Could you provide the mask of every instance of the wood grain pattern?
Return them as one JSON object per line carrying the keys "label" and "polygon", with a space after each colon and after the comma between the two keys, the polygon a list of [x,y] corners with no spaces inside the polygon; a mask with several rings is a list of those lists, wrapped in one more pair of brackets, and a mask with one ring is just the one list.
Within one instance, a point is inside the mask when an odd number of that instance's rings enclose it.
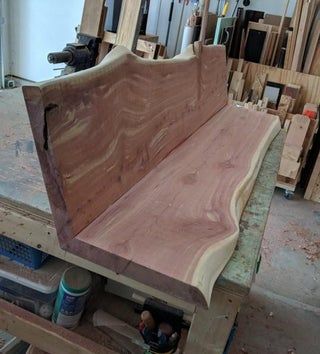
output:
{"label": "wood grain pattern", "polygon": [[[154,62],[141,59],[122,47],[115,48],[100,65],[75,75],[64,77],[35,86],[23,87],[32,128],[41,163],[54,217],[59,234],[63,231],[62,242],[71,239],[89,224],[109,206],[145,175],[178,145],[182,142],[225,105],[227,101],[226,80],[225,65],[224,48],[211,46],[205,47],[195,55],[191,47],[189,52],[174,59]],[[47,131],[48,138],[47,143],[43,131]],[[106,182],[102,176],[108,177]],[[204,59],[206,65],[201,64]]]}
{"label": "wood grain pattern", "polygon": [[[84,244],[90,244],[90,250],[103,265],[114,268],[116,272],[136,277],[146,277],[146,272],[153,275],[149,280],[155,285],[161,279],[161,286],[174,287],[176,295],[204,304],[204,299],[209,305],[213,285],[234,250],[239,230],[238,225],[242,210],[250,193],[258,169],[259,161],[270,141],[279,130],[279,122],[277,118],[270,115],[256,113],[248,114],[247,110],[228,106],[221,111],[180,146],[161,163],[77,236],[71,247],[86,257]],[[103,258],[101,250],[110,256]],[[251,166],[249,155],[254,162]],[[261,137],[261,141],[256,140],[257,136]],[[117,253],[117,259],[111,257]],[[252,155],[253,150],[257,156]]]}
{"label": "wood grain pattern", "polygon": [[25,87],[24,92],[34,135],[60,242],[65,249],[117,272],[190,302],[209,306],[214,282],[232,254],[238,237],[240,215],[247,200],[267,148],[280,129],[279,120],[273,116],[226,105],[226,65],[223,47],[196,47],[194,53],[191,46],[186,53],[171,60],[149,61],[138,58],[123,48],[117,47],[95,68],[42,84],[37,87]]}

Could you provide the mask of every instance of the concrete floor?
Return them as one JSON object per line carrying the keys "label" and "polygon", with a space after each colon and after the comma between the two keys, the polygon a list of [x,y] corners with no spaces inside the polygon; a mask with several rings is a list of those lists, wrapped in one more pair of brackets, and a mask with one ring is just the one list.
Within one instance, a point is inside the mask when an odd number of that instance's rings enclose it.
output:
{"label": "concrete floor", "polygon": [[247,302],[242,308],[238,318],[239,326],[229,354],[283,354],[287,353],[320,354],[320,204],[306,201],[297,193],[293,200],[286,200],[283,196],[283,189],[275,192],[261,250],[262,258],[261,267],[251,291]]}

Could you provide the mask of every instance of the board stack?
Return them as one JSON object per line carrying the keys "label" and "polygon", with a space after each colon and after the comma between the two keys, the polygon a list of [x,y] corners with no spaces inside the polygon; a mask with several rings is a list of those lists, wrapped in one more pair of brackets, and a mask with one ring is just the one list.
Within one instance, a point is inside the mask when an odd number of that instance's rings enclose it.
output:
{"label": "board stack", "polygon": [[272,65],[274,63],[279,61],[280,51],[280,45],[283,40],[285,30],[289,28],[290,18],[267,14],[257,22],[249,21],[246,33],[242,39],[243,42],[241,46],[241,57],[248,61],[254,62],[267,65]]}
{"label": "board stack", "polygon": [[292,18],[290,26],[286,33],[285,57],[284,64],[284,68],[295,71],[302,71],[309,74],[320,75],[320,6],[320,0],[297,0],[294,15]]}
{"label": "board stack", "polygon": [[295,190],[296,186],[300,179],[302,170],[306,165],[308,154],[312,147],[315,135],[319,127],[318,108],[316,105],[306,104],[302,114],[293,115],[292,119],[286,121],[286,126],[287,134],[277,179],[277,186],[293,192]]}
{"label": "board stack", "polygon": [[320,44],[319,40],[320,34],[320,0],[297,0],[294,13],[292,18],[287,17],[288,8],[290,1],[286,0],[279,5],[283,7],[282,17],[257,11],[247,10],[244,15],[243,11],[238,11],[230,56],[236,59],[240,58],[252,62],[315,75],[320,75]]}

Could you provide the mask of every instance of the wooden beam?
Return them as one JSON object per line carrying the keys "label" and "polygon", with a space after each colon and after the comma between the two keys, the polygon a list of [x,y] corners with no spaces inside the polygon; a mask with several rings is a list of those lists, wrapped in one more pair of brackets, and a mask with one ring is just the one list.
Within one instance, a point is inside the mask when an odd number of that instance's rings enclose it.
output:
{"label": "wooden beam", "polygon": [[294,16],[292,19],[292,23],[293,31],[291,41],[291,45],[288,65],[289,65],[288,69],[292,67],[293,58],[295,50],[297,38],[299,30],[299,26],[300,20],[303,4],[303,0],[297,0],[297,2],[295,8]]}
{"label": "wooden beam", "polygon": [[115,42],[116,45],[120,45],[124,46],[130,50],[135,50],[137,42],[141,24],[143,8],[146,0],[123,0],[117,31]]}
{"label": "wooden beam", "polygon": [[[147,40],[141,39],[143,38],[138,38],[136,48],[139,51],[150,54],[156,53],[155,52],[157,45],[158,44],[153,41]],[[115,33],[107,31],[104,33],[103,42],[113,44],[117,43],[116,42],[116,33]]]}
{"label": "wooden beam", "polygon": [[285,10],[281,18],[281,20],[280,25],[278,30],[278,34],[274,48],[272,57],[271,61],[271,65],[273,65],[276,57],[276,59],[278,59],[280,52],[281,47],[283,42],[283,31],[284,23],[286,16],[290,0],[286,0]]}
{"label": "wooden beam", "polygon": [[284,65],[284,69],[289,69],[289,66],[290,54],[292,43],[292,33],[294,33],[290,30],[288,30],[287,33],[287,43],[285,57]]}
{"label": "wooden beam", "polygon": [[104,24],[106,13],[106,7],[104,6],[105,0],[85,0],[80,29],[80,33],[95,37],[102,37],[104,30]]}
{"label": "wooden beam", "polygon": [[313,3],[309,0],[307,0],[303,5],[297,37],[296,44],[294,51],[293,60],[291,70],[295,71],[299,71],[301,70],[302,62],[304,55],[307,39],[308,33],[310,26],[311,19],[309,19],[310,15],[312,11]]}
{"label": "wooden beam", "polygon": [[310,38],[306,60],[304,65],[303,72],[308,74],[310,71],[315,55],[319,40],[320,36],[320,19],[317,20],[315,24],[314,23],[313,29],[310,35]]}
{"label": "wooden beam", "polygon": [[320,76],[320,39],[319,41],[316,48],[313,60],[310,68],[310,72],[309,73],[313,75]]}
{"label": "wooden beam", "polygon": [[207,28],[208,14],[209,10],[210,0],[205,0],[203,10],[201,16],[202,14],[201,29],[199,39],[202,43],[204,43],[206,35]]}
{"label": "wooden beam", "polygon": [[305,199],[309,200],[313,197],[312,196],[317,180],[319,179],[320,173],[320,152],[319,154],[315,164],[313,171],[308,184],[304,197]]}
{"label": "wooden beam", "polygon": [[71,331],[66,329],[36,315],[14,305],[9,303],[4,300],[0,299],[0,328],[14,335],[44,351],[51,354],[61,353],[76,354],[115,354],[115,352]]}

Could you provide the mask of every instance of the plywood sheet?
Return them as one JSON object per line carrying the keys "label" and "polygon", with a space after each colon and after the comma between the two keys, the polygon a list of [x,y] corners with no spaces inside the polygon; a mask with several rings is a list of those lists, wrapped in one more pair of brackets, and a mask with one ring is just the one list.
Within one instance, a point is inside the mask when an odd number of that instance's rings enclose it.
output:
{"label": "plywood sheet", "polygon": [[140,59],[124,48],[118,46],[95,68],[32,87],[25,87],[24,91],[37,148],[59,238],[62,247],[110,269],[190,302],[209,305],[214,282],[234,251],[239,232],[239,220],[267,148],[280,129],[278,117],[227,105],[225,49],[216,46],[196,47],[196,53],[190,48],[186,53],[171,60],[151,61]]}

